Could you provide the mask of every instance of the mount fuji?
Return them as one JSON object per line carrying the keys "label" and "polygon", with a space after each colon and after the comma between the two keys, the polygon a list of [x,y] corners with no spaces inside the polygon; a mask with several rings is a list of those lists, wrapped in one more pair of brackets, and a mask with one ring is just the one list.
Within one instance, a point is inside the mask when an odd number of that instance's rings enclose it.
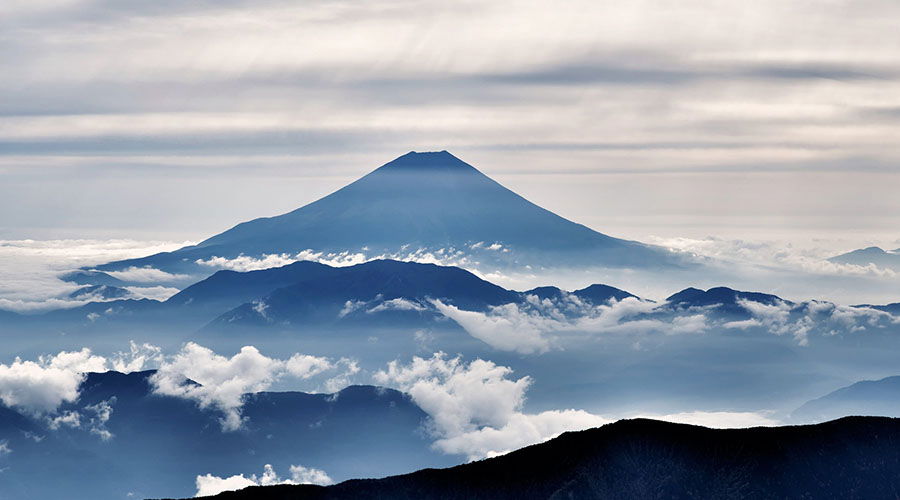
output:
{"label": "mount fuji", "polygon": [[170,272],[196,274],[200,271],[196,262],[216,257],[261,256],[269,254],[294,254],[307,250],[319,252],[369,252],[375,256],[411,249],[482,251],[482,258],[489,259],[491,254],[501,256],[508,264],[552,266],[591,266],[621,268],[653,268],[680,267],[688,265],[682,258],[662,248],[608,236],[559,216],[525,199],[448,152],[407,153],[337,191],[314,202],[279,216],[260,218],[241,223],[196,245],[147,257],[114,262],[96,267],[101,271],[115,271],[135,267],[152,267]]}

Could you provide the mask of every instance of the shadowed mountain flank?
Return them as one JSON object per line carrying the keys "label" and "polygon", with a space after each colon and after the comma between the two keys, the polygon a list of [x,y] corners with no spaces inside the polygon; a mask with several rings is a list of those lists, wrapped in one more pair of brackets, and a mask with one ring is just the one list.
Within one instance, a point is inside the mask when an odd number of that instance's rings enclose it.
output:
{"label": "shadowed mountain flank", "polygon": [[900,486],[900,420],[874,417],[850,417],[831,422],[810,426],[718,430],[642,419],[626,420],[595,429],[566,433],[555,439],[502,456],[446,469],[426,469],[410,474],[373,480],[353,480],[327,487],[302,485],[255,487],[219,494],[215,498],[225,500],[259,499],[263,500],[388,499],[555,499],[672,498],[735,499],[805,498],[810,499],[855,498],[894,498]]}
{"label": "shadowed mountain flank", "polygon": [[420,248],[470,250],[473,246],[498,244],[512,253],[512,262],[557,265],[589,265],[616,267],[661,267],[682,265],[680,259],[664,249],[611,237],[561,217],[525,199],[446,151],[421,153],[409,152],[324,198],[282,215],[260,218],[239,224],[196,245],[143,258],[110,263],[96,268],[103,271],[150,266],[173,272],[196,272],[196,261],[209,259],[215,256],[228,258],[300,252],[309,249],[322,252],[358,251],[365,249],[374,254]]}

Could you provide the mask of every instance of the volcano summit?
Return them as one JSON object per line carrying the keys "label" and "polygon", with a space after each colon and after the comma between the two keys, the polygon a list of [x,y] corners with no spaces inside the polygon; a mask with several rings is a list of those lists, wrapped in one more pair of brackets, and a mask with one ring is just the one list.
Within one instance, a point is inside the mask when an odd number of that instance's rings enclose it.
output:
{"label": "volcano summit", "polygon": [[490,247],[502,250],[507,261],[520,265],[585,265],[620,268],[653,268],[681,266],[679,258],[664,249],[608,236],[559,216],[530,202],[446,151],[405,154],[331,194],[286,214],[243,222],[196,245],[143,258],[115,262],[96,267],[102,271],[115,271],[131,267],[152,267],[171,272],[195,273],[197,262],[215,257],[234,258],[242,255],[256,257],[272,254],[294,254],[307,250],[318,252],[367,252],[374,256],[395,253],[405,249],[450,250],[471,250]]}

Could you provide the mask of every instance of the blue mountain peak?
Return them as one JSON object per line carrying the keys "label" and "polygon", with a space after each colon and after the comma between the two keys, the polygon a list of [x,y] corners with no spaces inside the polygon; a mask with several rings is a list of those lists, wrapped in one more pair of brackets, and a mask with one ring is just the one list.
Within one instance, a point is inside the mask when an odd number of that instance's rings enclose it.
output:
{"label": "blue mountain peak", "polygon": [[434,152],[418,152],[412,151],[393,160],[372,172],[374,173],[397,172],[401,171],[406,172],[423,172],[432,174],[441,172],[480,173],[476,168],[463,161],[445,150]]}
{"label": "blue mountain peak", "polygon": [[106,264],[95,268],[101,271],[148,265],[165,271],[186,274],[198,271],[196,262],[214,256],[232,258],[240,255],[253,256],[299,252],[308,249],[331,252],[354,251],[364,247],[373,252],[394,252],[401,248],[464,249],[478,242],[498,242],[514,250],[518,262],[542,265],[587,264],[614,267],[680,267],[683,261],[663,249],[610,237],[563,218],[523,198],[447,151],[408,152],[331,194],[288,213],[247,221],[197,244],[174,252]]}

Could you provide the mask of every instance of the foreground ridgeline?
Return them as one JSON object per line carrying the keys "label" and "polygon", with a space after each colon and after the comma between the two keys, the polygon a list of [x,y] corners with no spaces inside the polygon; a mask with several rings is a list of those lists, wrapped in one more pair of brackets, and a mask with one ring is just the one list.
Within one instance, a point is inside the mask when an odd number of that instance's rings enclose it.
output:
{"label": "foreground ridgeline", "polygon": [[657,498],[751,499],[794,498],[817,499],[857,498],[862,499],[895,498],[900,490],[900,419],[873,417],[850,417],[810,426],[718,430],[642,419],[626,420],[591,430],[566,433],[550,441],[495,458],[446,469],[426,469],[410,474],[373,480],[351,480],[332,486],[290,485],[255,487],[219,494],[215,498],[224,500],[401,499],[634,499]]}

